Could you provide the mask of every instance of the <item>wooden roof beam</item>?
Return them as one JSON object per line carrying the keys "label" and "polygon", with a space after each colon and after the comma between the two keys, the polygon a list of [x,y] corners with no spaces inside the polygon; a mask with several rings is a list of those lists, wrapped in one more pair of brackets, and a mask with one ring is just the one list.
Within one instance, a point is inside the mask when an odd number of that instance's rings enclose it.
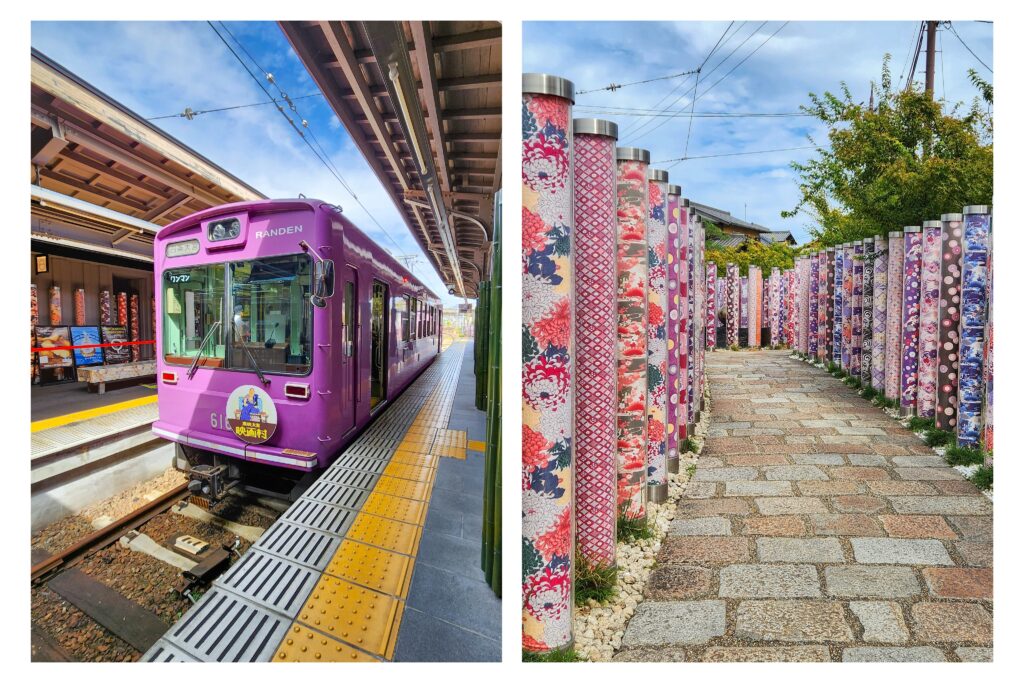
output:
{"label": "wooden roof beam", "polygon": [[456,109],[446,110],[441,113],[444,120],[483,120],[501,118],[501,107],[488,107],[490,108],[466,109]]}
{"label": "wooden roof beam", "polygon": [[450,52],[500,45],[502,30],[499,26],[498,28],[486,29],[460,34],[441,36],[435,36],[433,42],[434,50],[439,53]]}

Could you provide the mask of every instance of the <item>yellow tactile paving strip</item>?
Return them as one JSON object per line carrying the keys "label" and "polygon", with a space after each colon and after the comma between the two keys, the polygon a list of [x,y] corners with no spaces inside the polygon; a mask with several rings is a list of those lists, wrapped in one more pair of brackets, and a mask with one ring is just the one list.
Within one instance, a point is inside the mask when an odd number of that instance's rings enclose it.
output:
{"label": "yellow tactile paving strip", "polygon": [[156,403],[158,397],[154,394],[149,396],[95,408],[37,421],[31,423],[30,432],[34,433],[58,427],[85,420],[108,415],[132,408]]}
{"label": "yellow tactile paving strip", "polygon": [[272,659],[276,662],[305,661],[344,662],[391,660],[395,648],[440,456],[466,459],[467,432],[442,428],[448,421],[462,359],[461,351],[456,360],[451,358],[449,368],[419,411],[368,498]]}

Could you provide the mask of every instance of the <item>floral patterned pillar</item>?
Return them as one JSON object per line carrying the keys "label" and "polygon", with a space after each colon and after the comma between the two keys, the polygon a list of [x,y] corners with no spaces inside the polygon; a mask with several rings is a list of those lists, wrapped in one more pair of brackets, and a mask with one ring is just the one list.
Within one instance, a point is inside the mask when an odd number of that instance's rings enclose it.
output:
{"label": "floral patterned pillar", "polygon": [[824,249],[817,254],[818,266],[818,321],[817,360],[827,363],[828,357],[828,342],[829,334],[828,330],[829,308],[829,281],[828,254]]}
{"label": "floral patterned pillar", "polygon": [[825,250],[824,261],[824,284],[825,328],[823,332],[824,338],[824,349],[823,362],[827,364],[834,362],[833,350],[834,346],[835,306],[836,289],[835,284],[835,249],[830,247]]}
{"label": "floral patterned pillar", "polygon": [[688,288],[684,304],[687,308],[687,331],[686,335],[687,351],[687,363],[685,379],[685,397],[687,404],[686,420],[688,425],[687,434],[691,432],[689,426],[695,423],[697,408],[695,401],[698,397],[695,390],[697,365],[694,341],[696,332],[695,324],[696,300],[695,272],[696,260],[699,250],[699,242],[696,236],[698,224],[697,220],[687,221],[688,248],[687,252],[686,269]]}
{"label": "floral patterned pillar", "polygon": [[522,261],[523,296],[522,511],[523,557],[522,647],[527,651],[544,652],[572,647],[574,525],[573,508],[573,361],[574,357],[572,232],[573,228],[573,185],[571,119],[573,84],[565,79],[539,74],[523,74],[522,119],[523,244]]}
{"label": "floral patterned pillar", "polygon": [[958,398],[958,375],[960,351],[960,312],[963,262],[963,216],[960,212],[941,215],[942,231],[940,289],[938,326],[939,334],[939,347],[937,363],[936,428],[952,431],[956,429]]}
{"label": "floral patterned pillar", "polygon": [[921,226],[904,226],[903,291],[901,352],[900,411],[901,415],[912,415],[916,409],[919,365],[918,349],[920,317],[921,261],[922,239]]}
{"label": "floral patterned pillar", "polygon": [[799,351],[806,355],[809,349],[810,321],[809,317],[810,307],[810,260],[806,257],[802,257],[799,261],[797,270],[798,288],[798,325]]}
{"label": "floral patterned pillar", "polygon": [[860,377],[863,333],[863,273],[864,267],[863,254],[863,240],[856,240],[852,246],[852,289],[851,314],[850,372],[853,377]]}
{"label": "floral patterned pillar", "polygon": [[74,324],[77,326],[83,326],[86,324],[85,305],[85,290],[82,288],[76,288],[74,292]]}
{"label": "floral patterned pillar", "polygon": [[[30,348],[35,346],[35,328],[39,323],[38,290],[36,284],[30,284],[30,291],[31,296],[30,303]],[[36,355],[34,351],[30,351],[30,358],[31,376],[33,383],[37,375]]]}
{"label": "floral patterned pillar", "polygon": [[852,354],[853,326],[853,254],[852,243],[844,243],[842,247],[842,287],[843,297],[841,315],[841,323],[842,331],[841,366],[843,370],[849,373],[851,369]]}
{"label": "floral patterned pillar", "polygon": [[993,439],[994,435],[994,369],[993,346],[994,315],[993,310],[993,270],[994,252],[991,245],[991,234],[990,232],[989,247],[989,256],[986,283],[986,297],[988,304],[988,313],[985,326],[984,365],[983,381],[985,386],[982,445],[987,452],[984,465],[992,465],[991,453],[994,449]]}
{"label": "floral patterned pillar", "polygon": [[99,295],[100,315],[100,324],[109,326],[114,324],[113,320],[111,294],[109,290],[101,290]]}
{"label": "floral patterned pillar", "polygon": [[618,350],[617,355],[617,426],[618,470],[617,502],[620,514],[632,519],[646,519],[647,480],[646,475],[647,441],[648,365],[647,340],[648,312],[648,262],[647,229],[648,204],[647,173],[650,156],[647,150],[635,148],[617,148],[617,297]]}
{"label": "floral patterned pillar", "polygon": [[873,237],[863,240],[863,267],[862,271],[861,324],[862,333],[861,344],[860,379],[863,387],[867,388],[871,385],[873,322],[873,285],[875,249],[875,241]]}
{"label": "floral patterned pillar", "polygon": [[128,326],[128,298],[126,292],[116,292],[117,316],[117,325],[124,326]]}
{"label": "floral patterned pillar", "polygon": [[752,265],[748,267],[747,285],[748,289],[748,317],[747,321],[748,339],[748,347],[755,348],[759,347],[761,301],[758,292],[758,286],[761,280],[760,268]]}
{"label": "floral patterned pillar", "polygon": [[726,267],[726,347],[731,347],[739,344],[740,306],[740,281],[738,265],[729,263]]}
{"label": "floral patterned pillar", "polygon": [[874,241],[873,284],[872,341],[871,366],[871,386],[878,392],[885,393],[887,329],[888,260],[888,239],[884,236],[875,236]]}
{"label": "floral patterned pillar", "polygon": [[886,361],[885,396],[896,401],[900,396],[900,377],[902,357],[902,315],[904,272],[904,240],[902,231],[889,231],[889,240],[886,337]]}
{"label": "floral patterned pillar", "polygon": [[687,354],[686,321],[687,309],[685,305],[687,289],[686,273],[688,238],[686,226],[687,212],[680,196],[681,188],[677,185],[668,185],[669,229],[670,248],[669,257],[668,357],[669,378],[668,389],[668,402],[666,412],[667,452],[667,470],[672,473],[677,473],[679,464],[679,443],[686,438],[686,411],[685,392]]}
{"label": "floral patterned pillar", "polygon": [[981,438],[984,385],[983,380],[984,334],[987,311],[986,289],[991,225],[991,215],[987,206],[968,206],[964,208],[963,267],[960,332],[961,346],[959,365],[959,402],[957,422],[957,442],[959,446],[978,447]]}
{"label": "floral patterned pillar", "polygon": [[769,285],[768,300],[769,333],[770,337],[769,342],[772,347],[779,345],[781,341],[780,328],[781,276],[779,268],[773,267],[770,272],[768,280]]}
{"label": "floral patterned pillar", "polygon": [[840,245],[834,248],[832,269],[831,273],[833,277],[833,321],[831,326],[832,334],[832,360],[836,365],[841,367],[842,361],[842,317],[843,295],[843,247]]}
{"label": "floral patterned pillar", "polygon": [[[140,302],[138,294],[132,294],[130,298],[130,323],[129,327],[130,341],[137,342],[140,338],[140,323],[139,319],[140,309]],[[131,352],[132,360],[136,361],[140,360],[140,346],[136,344],[131,346]]]}
{"label": "floral patterned pillar", "polygon": [[816,358],[818,351],[818,324],[819,280],[819,261],[816,253],[808,258],[808,315],[807,354],[812,358]]}
{"label": "floral patterned pillar", "polygon": [[798,282],[795,268],[786,271],[785,276],[785,298],[786,302],[785,309],[786,313],[785,324],[785,334],[786,342],[791,349],[795,349],[797,342],[797,286]]}
{"label": "floral patterned pillar", "polygon": [[718,285],[716,281],[717,279],[717,265],[713,262],[707,262],[705,267],[706,269],[706,340],[707,349],[714,349],[717,342],[717,327],[718,321],[716,305],[716,298]]}
{"label": "floral patterned pillar", "polygon": [[746,331],[748,324],[748,276],[740,276],[740,311],[739,326],[741,330]]}
{"label": "floral patterned pillar", "polygon": [[942,225],[941,221],[925,221],[923,224],[920,281],[920,317],[918,359],[919,365],[919,375],[917,397],[917,415],[927,418],[934,418],[937,395],[938,315],[941,275],[940,271],[941,259],[941,237]]}
{"label": "floral patterned pillar", "polygon": [[592,566],[615,566],[617,509],[616,496],[617,467],[616,448],[616,362],[617,340],[616,315],[616,174],[615,143],[618,131],[615,123],[597,119],[574,119],[573,124],[573,166],[575,274],[575,446],[575,508],[577,546],[583,558]]}
{"label": "floral patterned pillar", "polygon": [[648,388],[649,394],[647,406],[648,424],[647,463],[648,494],[651,502],[659,503],[665,500],[668,493],[665,426],[667,397],[667,328],[666,315],[668,304],[666,280],[667,214],[667,190],[668,172],[658,169],[649,169],[647,186],[649,205],[647,231],[648,257]]}

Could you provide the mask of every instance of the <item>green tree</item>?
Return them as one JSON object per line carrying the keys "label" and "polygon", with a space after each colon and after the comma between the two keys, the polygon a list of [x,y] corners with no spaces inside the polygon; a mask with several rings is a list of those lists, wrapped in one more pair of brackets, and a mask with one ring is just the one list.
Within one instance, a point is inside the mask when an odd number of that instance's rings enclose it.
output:
{"label": "green tree", "polygon": [[768,276],[774,266],[782,270],[793,267],[795,257],[801,252],[800,248],[794,247],[785,242],[766,244],[755,238],[748,238],[744,244],[734,247],[716,248],[712,242],[707,244],[705,254],[705,260],[716,264],[719,276],[725,277],[726,263],[733,263],[738,265],[741,277],[747,275],[751,265],[760,267],[764,276]]}
{"label": "green tree", "polygon": [[871,108],[854,102],[846,83],[841,83],[841,94],[809,95],[812,104],[800,108],[828,126],[828,145],[820,148],[818,157],[803,164],[794,162],[791,166],[799,173],[801,198],[794,210],[781,212],[784,218],[803,212],[815,219],[809,231],[823,247],[881,234],[909,225],[939,218],[941,214],[959,211],[966,204],[991,204],[993,180],[992,118],[980,100],[992,103],[992,86],[974,74],[972,80],[981,94],[966,113],[961,114],[962,104],[955,105],[944,115],[941,105],[919,90],[893,90],[888,53],[883,60],[880,86],[873,86],[878,94],[878,106]]}

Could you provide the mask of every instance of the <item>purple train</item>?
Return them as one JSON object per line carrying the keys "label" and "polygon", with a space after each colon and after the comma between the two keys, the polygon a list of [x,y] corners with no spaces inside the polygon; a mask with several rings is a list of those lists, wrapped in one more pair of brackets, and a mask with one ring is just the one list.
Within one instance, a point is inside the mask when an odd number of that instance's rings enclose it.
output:
{"label": "purple train", "polygon": [[156,236],[154,248],[157,318],[156,341],[159,415],[152,432],[176,443],[175,467],[189,473],[191,493],[215,504],[237,483],[284,493],[301,475],[326,467],[379,411],[402,392],[440,352],[442,309],[440,299],[342,215],[340,208],[315,199],[288,199],[236,203],[210,208],[167,225]]}

